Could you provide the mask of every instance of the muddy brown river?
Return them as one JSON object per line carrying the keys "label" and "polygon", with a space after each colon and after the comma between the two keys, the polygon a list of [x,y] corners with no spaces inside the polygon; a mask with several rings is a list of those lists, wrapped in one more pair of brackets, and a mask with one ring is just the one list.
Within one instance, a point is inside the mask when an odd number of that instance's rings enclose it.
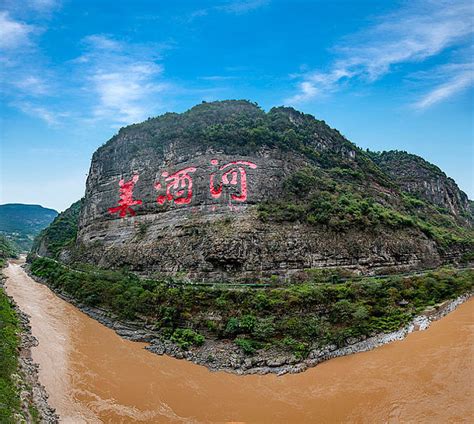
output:
{"label": "muddy brown river", "polygon": [[405,340],[389,344],[369,352],[333,359],[303,373],[292,375],[238,376],[222,372],[210,372],[204,367],[165,356],[158,356],[145,350],[144,344],[123,340],[112,331],[53,294],[46,286],[37,283],[27,276],[19,264],[11,263],[5,271],[7,278],[7,292],[31,318],[32,331],[40,343],[32,351],[34,361],[40,364],[39,377],[50,396],[49,401],[65,423],[129,423],[133,422],[160,423],[447,423],[474,422],[473,381],[474,300],[470,300],[423,332],[412,333]]}

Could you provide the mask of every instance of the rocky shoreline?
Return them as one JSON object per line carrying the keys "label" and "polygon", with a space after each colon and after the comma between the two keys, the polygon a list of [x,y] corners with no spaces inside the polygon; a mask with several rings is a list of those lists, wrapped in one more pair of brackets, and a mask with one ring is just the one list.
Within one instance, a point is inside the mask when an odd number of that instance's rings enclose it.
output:
{"label": "rocky shoreline", "polygon": [[[39,415],[38,419],[40,423],[51,424],[59,423],[59,418],[54,409],[48,403],[48,394],[44,386],[40,383],[38,375],[39,365],[33,362],[31,354],[31,348],[38,345],[38,340],[32,335],[31,328],[29,321],[29,316],[20,310],[14,299],[7,295],[10,300],[11,304],[17,315],[21,327],[19,353],[18,357],[19,367],[19,371],[16,375],[16,384],[20,394],[21,407],[24,417],[28,423],[38,421],[31,416],[30,405],[34,405]],[[4,282],[5,278],[2,274],[0,277],[0,288],[4,288]],[[23,418],[18,422],[23,422]]]}
{"label": "rocky shoreline", "polygon": [[[351,340],[347,346],[338,349],[335,345],[329,345],[322,349],[315,348],[311,349],[308,356],[302,360],[297,358],[291,353],[273,349],[258,351],[254,356],[247,356],[234,344],[224,340],[206,340],[202,347],[191,347],[188,351],[184,351],[174,343],[162,337],[159,333],[154,330],[152,325],[145,324],[141,321],[121,321],[109,311],[100,308],[85,306],[69,296],[54,290],[50,287],[59,297],[75,306],[90,317],[113,330],[121,337],[128,340],[149,343],[146,349],[156,354],[161,355],[165,354],[180,359],[185,359],[197,364],[205,366],[212,371],[224,371],[240,375],[249,374],[267,374],[271,373],[279,375],[290,373],[299,373],[322,362],[333,358],[371,350],[390,342],[404,339],[410,332],[427,329],[432,321],[442,318],[461,304],[470,299],[473,293],[467,293],[453,300],[446,301],[428,310],[416,317],[404,327],[394,332],[380,334],[361,340]],[[31,274],[26,265],[26,270],[31,278],[40,283],[48,285],[45,281]]]}

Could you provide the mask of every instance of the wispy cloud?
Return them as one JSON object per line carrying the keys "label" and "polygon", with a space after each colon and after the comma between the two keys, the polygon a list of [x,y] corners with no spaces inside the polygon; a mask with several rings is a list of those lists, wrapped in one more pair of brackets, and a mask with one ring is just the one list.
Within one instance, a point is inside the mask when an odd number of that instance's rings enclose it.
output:
{"label": "wispy cloud", "polygon": [[36,105],[30,102],[26,101],[18,101],[13,104],[23,112],[27,114],[45,121],[48,125],[53,126],[57,126],[61,123],[61,119],[68,117],[70,113],[64,112],[59,112],[53,111],[43,106]]}
{"label": "wispy cloud", "polygon": [[116,124],[120,124],[137,122],[146,118],[153,112],[162,108],[158,95],[170,86],[163,81],[163,66],[157,62],[161,52],[167,46],[132,44],[123,42],[106,35],[92,35],[84,39],[85,53],[74,61],[81,65],[81,75],[85,75],[85,88],[96,100],[92,108],[93,117],[97,119],[106,119]]}
{"label": "wispy cloud", "polygon": [[212,12],[221,12],[238,15],[244,14],[252,11],[269,4],[271,0],[229,0],[221,4],[206,8],[195,10],[190,16],[190,20],[201,17],[206,16]]}
{"label": "wispy cloud", "polygon": [[[54,113],[45,105],[44,98],[51,96],[53,92],[52,85],[48,80],[53,80],[51,71],[42,65],[42,55],[38,45],[40,37],[47,29],[46,23],[37,26],[36,21],[27,23],[15,17],[19,12],[18,2],[13,3],[6,1],[4,6],[10,8],[0,12],[0,58],[1,62],[0,73],[1,88],[4,94],[9,100],[8,104],[27,114],[43,120],[49,125],[57,125],[60,118],[66,116],[65,112]],[[52,8],[58,6],[59,2],[50,0],[36,0],[25,3],[21,16],[35,16],[39,13],[50,12]]]}
{"label": "wispy cloud", "polygon": [[59,7],[61,2],[58,0],[30,0],[29,5],[32,9],[43,12],[50,12],[58,8]]}
{"label": "wispy cloud", "polygon": [[240,14],[246,13],[267,5],[270,3],[270,0],[233,0],[235,1],[230,1],[223,5],[216,7],[216,9],[224,11],[229,13]]}
{"label": "wispy cloud", "polygon": [[468,63],[453,64],[441,66],[435,69],[428,75],[424,76],[424,78],[434,80],[436,83],[432,89],[426,93],[417,101],[413,105],[414,109],[422,110],[451,97],[474,85],[474,63]]}
{"label": "wispy cloud", "polygon": [[18,76],[12,83],[13,85],[24,93],[28,95],[34,96],[38,96],[47,95],[49,92],[49,88],[48,84],[44,79],[40,77],[26,74],[28,75]]}
{"label": "wispy cloud", "polygon": [[198,77],[201,79],[207,81],[225,81],[234,79],[238,78],[236,76],[216,75],[210,75],[212,76],[208,76]]}
{"label": "wispy cloud", "polygon": [[[101,120],[114,126],[140,121],[152,114],[162,110],[163,105],[159,96],[169,85],[163,81],[163,67],[158,61],[163,50],[171,46],[146,43],[128,43],[103,34],[94,34],[84,38],[81,45],[83,54],[74,60],[63,63],[59,66],[52,68],[43,57],[40,46],[40,36],[47,28],[44,22],[39,26],[13,18],[9,11],[0,12],[0,78],[3,92],[8,95],[10,105],[20,110],[24,113],[42,120],[51,126],[58,126],[67,118],[72,119]],[[59,2],[51,0],[37,0],[28,4],[28,8],[46,13],[59,6]],[[58,98],[57,93],[68,93],[75,103],[74,114],[67,112],[68,103],[65,96]],[[12,4],[12,11],[18,10],[16,4]]]}
{"label": "wispy cloud", "polygon": [[12,50],[27,46],[31,44],[30,34],[34,32],[35,27],[19,21],[14,20],[7,11],[2,11],[0,14],[0,49],[7,50]]}
{"label": "wispy cloud", "polygon": [[10,11],[12,15],[17,15],[33,19],[38,18],[50,18],[54,12],[61,8],[62,4],[62,0],[25,0],[21,1],[15,0],[2,0],[2,9]]}
{"label": "wispy cloud", "polygon": [[[3,79],[3,87],[4,91],[12,100],[8,103],[12,106],[20,110],[24,113],[42,120],[51,126],[59,125],[61,119],[69,115],[69,113],[62,111],[54,112],[48,105],[50,99],[55,96],[54,88],[50,82],[45,78],[30,74],[31,70],[23,70],[16,65],[3,74],[8,77]],[[47,71],[42,72],[47,77]]]}
{"label": "wispy cloud", "polygon": [[[297,93],[285,101],[289,104],[297,104],[338,90],[342,85],[354,80],[361,80],[369,83],[379,79],[390,72],[397,66],[407,63],[417,63],[438,55],[450,47],[472,45],[474,10],[471,2],[466,0],[434,1],[415,2],[393,14],[381,17],[366,31],[349,37],[345,43],[334,48],[337,58],[328,70],[308,72],[298,76]],[[464,71],[457,75],[450,75],[450,79],[443,82],[423,99],[418,102],[419,107],[427,107],[460,91],[472,84],[472,81]]]}

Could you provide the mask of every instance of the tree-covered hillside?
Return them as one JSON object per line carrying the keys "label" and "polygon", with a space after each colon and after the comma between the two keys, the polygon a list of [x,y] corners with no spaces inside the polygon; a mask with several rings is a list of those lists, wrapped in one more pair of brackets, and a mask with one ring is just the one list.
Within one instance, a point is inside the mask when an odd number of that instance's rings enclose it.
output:
{"label": "tree-covered hillside", "polygon": [[13,258],[17,257],[18,253],[18,251],[15,245],[4,236],[5,235],[0,234],[0,259]]}
{"label": "tree-covered hillside", "polygon": [[80,210],[82,199],[73,204],[67,209],[56,217],[53,222],[36,237],[33,244],[32,250],[42,256],[57,257],[61,250],[74,243],[77,233],[77,229]]}

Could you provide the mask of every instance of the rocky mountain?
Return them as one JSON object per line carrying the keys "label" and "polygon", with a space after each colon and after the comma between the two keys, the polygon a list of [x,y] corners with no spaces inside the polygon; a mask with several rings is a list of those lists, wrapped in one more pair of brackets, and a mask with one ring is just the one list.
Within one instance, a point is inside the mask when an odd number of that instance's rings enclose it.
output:
{"label": "rocky mountain", "polygon": [[10,242],[17,246],[18,250],[26,252],[31,248],[34,239],[42,229],[46,228],[57,215],[57,211],[43,207],[39,205],[17,204],[5,204],[0,206],[0,233],[4,235]]}
{"label": "rocky mountain", "polygon": [[253,279],[269,277],[296,278],[305,270],[313,268],[340,267],[363,273],[379,273],[435,266],[448,261],[458,261],[473,248],[471,215],[466,195],[436,167],[418,157],[401,152],[370,153],[360,149],[324,122],[290,108],[278,107],[266,113],[255,104],[245,101],[225,101],[199,104],[183,114],[169,113],[123,129],[94,153],[79,217],[77,237],[74,244],[50,246],[50,230],[46,230],[35,244],[36,253],[59,256],[66,262],[89,262],[106,268],[123,267],[147,275],[171,275],[197,280]]}

